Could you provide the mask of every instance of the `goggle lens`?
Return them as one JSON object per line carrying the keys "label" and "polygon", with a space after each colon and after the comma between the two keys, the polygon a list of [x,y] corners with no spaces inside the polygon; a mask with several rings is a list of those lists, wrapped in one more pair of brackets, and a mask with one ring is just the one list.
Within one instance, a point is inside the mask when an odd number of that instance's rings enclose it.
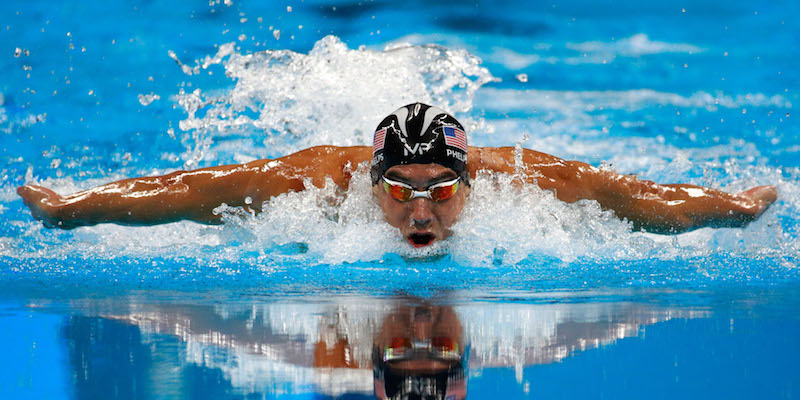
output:
{"label": "goggle lens", "polygon": [[412,188],[390,183],[383,179],[383,185],[385,190],[389,195],[395,199],[400,201],[405,202],[409,201],[413,195],[413,190]]}
{"label": "goggle lens", "polygon": [[434,337],[431,341],[432,346],[443,351],[454,351],[457,347],[455,343],[452,338],[448,337]]}
{"label": "goggle lens", "polygon": [[460,181],[457,181],[450,185],[429,188],[428,192],[432,200],[437,202],[446,200],[453,196],[457,191],[460,185]]}
{"label": "goggle lens", "polygon": [[460,177],[454,180],[433,185],[424,191],[417,191],[408,185],[400,182],[396,182],[383,177],[382,180],[385,191],[393,198],[402,202],[407,202],[417,197],[426,197],[436,202],[440,202],[448,199],[455,195],[460,186]]}
{"label": "goggle lens", "polygon": [[405,357],[408,352],[415,349],[424,349],[439,357],[450,359],[460,357],[459,346],[452,338],[444,336],[437,336],[424,341],[416,342],[407,337],[393,337],[388,345],[384,350],[384,360],[390,360]]}

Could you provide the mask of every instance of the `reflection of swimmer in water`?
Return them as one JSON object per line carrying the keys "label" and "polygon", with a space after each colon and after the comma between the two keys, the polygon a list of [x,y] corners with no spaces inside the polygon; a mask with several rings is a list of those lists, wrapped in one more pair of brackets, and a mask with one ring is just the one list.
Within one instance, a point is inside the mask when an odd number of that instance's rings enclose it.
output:
{"label": "reflection of swimmer in water", "polygon": [[379,332],[374,337],[372,361],[375,395],[379,399],[465,399],[467,392],[466,368],[469,356],[465,350],[462,326],[455,311],[450,307],[442,306],[420,305],[398,307],[394,312],[385,318]]}
{"label": "reflection of swimmer in water", "polygon": [[465,204],[470,190],[469,180],[481,171],[521,174],[522,179],[554,193],[557,198],[568,203],[589,198],[633,223],[635,228],[660,233],[678,233],[702,227],[740,227],[757,218],[778,196],[773,186],[759,186],[737,194],[686,184],[662,185],[599,169],[578,161],[566,161],[553,156],[525,149],[520,152],[512,148],[467,147],[466,134],[458,120],[438,108],[416,103],[401,108],[385,118],[376,130],[372,149],[363,146],[351,147],[317,146],[273,160],[258,160],[246,164],[221,166],[189,171],[179,171],[163,176],[127,179],[65,196],[43,187],[28,185],[18,188],[18,192],[35,217],[49,227],[72,228],[103,223],[130,225],[151,225],[187,219],[212,224],[221,222],[221,216],[212,211],[222,203],[259,212],[264,201],[283,193],[304,190],[307,181],[321,188],[329,178],[340,188],[347,190],[353,172],[358,165],[371,159],[372,191],[389,224],[399,229],[413,247],[423,247],[445,238]]}
{"label": "reflection of swimmer in water", "polygon": [[[409,303],[403,302],[394,307],[376,328],[371,344],[372,350],[371,362],[373,374],[374,395],[379,399],[465,399],[467,391],[467,366],[469,359],[463,327],[453,307],[429,303],[420,299],[403,299]],[[353,355],[354,349],[363,346],[356,337],[350,338],[345,334],[337,334],[335,338],[329,337],[330,342],[325,340],[326,335],[320,335],[320,341],[315,344],[314,368],[362,368]]]}

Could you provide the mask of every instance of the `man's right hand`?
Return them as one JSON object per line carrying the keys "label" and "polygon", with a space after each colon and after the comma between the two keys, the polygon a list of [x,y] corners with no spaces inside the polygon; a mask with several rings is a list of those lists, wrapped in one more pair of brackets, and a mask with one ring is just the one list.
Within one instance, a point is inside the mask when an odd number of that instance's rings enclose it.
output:
{"label": "man's right hand", "polygon": [[324,186],[328,177],[341,188],[346,190],[351,175],[350,169],[369,159],[371,148],[362,146],[348,147],[318,146],[273,160],[259,160],[244,164],[218,166],[191,171],[177,171],[166,175],[126,179],[64,196],[59,195],[51,190],[40,186],[30,185],[19,187],[17,191],[36,219],[42,221],[45,227],[67,229],[104,223],[140,226],[187,220],[210,224],[222,223],[221,216],[214,213],[214,209],[223,203],[233,207],[241,207],[258,212],[263,202],[282,193],[304,190],[308,182],[318,187]]}
{"label": "man's right hand", "polygon": [[70,229],[76,226],[65,226],[61,220],[57,216],[57,208],[64,203],[61,196],[49,189],[41,186],[31,185],[27,185],[17,188],[17,192],[22,198],[25,205],[29,207],[34,218],[42,222],[47,228],[57,228]]}

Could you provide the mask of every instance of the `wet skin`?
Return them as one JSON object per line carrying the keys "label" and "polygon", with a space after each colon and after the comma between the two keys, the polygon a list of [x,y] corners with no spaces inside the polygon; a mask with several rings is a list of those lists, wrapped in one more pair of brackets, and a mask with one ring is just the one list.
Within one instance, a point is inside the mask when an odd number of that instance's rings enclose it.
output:
{"label": "wet skin", "polygon": [[[398,228],[408,243],[414,247],[419,248],[428,246],[439,240],[449,237],[451,233],[449,229],[455,221],[466,203],[470,187],[461,183],[457,192],[451,198],[438,202],[425,198],[417,198],[407,202],[403,202],[395,199],[386,192],[381,185],[373,185],[373,193],[379,205],[383,211],[387,222],[392,226]],[[408,184],[418,190],[422,191],[434,184],[454,179],[458,176],[453,170],[438,164],[410,164],[393,166],[384,174],[387,178]]]}
{"label": "wet skin", "polygon": [[[210,224],[222,223],[221,216],[212,211],[222,203],[258,212],[264,202],[283,193],[304,190],[308,184],[322,188],[329,180],[346,192],[355,169],[369,162],[372,155],[371,147],[359,146],[351,147],[317,146],[273,160],[259,160],[244,164],[219,166],[190,171],[178,171],[162,176],[130,178],[64,196],[44,187],[29,184],[16,190],[35,217],[47,226],[68,229],[105,223],[142,226],[187,220]],[[559,200],[570,203],[585,199],[597,201],[601,207],[632,223],[634,229],[657,233],[674,234],[704,227],[741,227],[758,218],[778,197],[774,186],[760,186],[735,194],[688,184],[661,184],[600,169],[578,161],[569,161],[528,149],[518,151],[511,147],[491,148],[470,147],[468,154],[470,175],[473,180],[481,172],[518,174],[522,181],[552,192]],[[429,244],[447,237],[451,226],[463,207],[468,191],[464,185],[455,198],[438,204],[419,198],[405,204],[398,203],[380,190],[374,192],[388,222],[399,229],[412,245]],[[434,165],[409,167],[413,170],[391,169],[396,180],[403,180],[420,189],[445,179]],[[434,235],[433,241],[425,241],[414,235]]]}

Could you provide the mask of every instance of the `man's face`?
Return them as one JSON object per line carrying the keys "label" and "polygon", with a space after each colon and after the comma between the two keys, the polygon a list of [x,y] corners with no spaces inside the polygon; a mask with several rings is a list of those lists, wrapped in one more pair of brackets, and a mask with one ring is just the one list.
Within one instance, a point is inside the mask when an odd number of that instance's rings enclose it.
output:
{"label": "man's face", "polygon": [[[462,182],[456,194],[444,201],[435,202],[427,198],[417,198],[407,202],[396,200],[387,193],[380,182],[373,187],[373,192],[389,224],[399,229],[408,242],[413,246],[419,248],[431,245],[435,241],[447,238],[452,233],[449,229],[456,220],[464,206],[469,192],[469,187]],[[451,169],[438,164],[410,164],[393,166],[384,174],[387,178],[410,185],[416,190],[425,190],[431,185],[455,179],[458,175]]]}

